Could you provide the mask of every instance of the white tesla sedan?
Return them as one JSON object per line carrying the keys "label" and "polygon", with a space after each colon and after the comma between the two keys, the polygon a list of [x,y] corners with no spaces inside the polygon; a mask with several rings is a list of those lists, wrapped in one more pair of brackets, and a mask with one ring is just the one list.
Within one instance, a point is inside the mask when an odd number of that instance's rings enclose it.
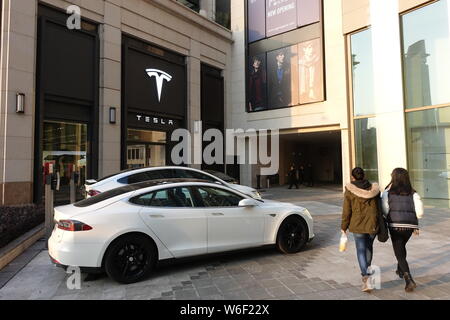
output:
{"label": "white tesla sedan", "polygon": [[113,279],[121,283],[133,283],[147,277],[158,261],[274,244],[283,253],[297,253],[314,237],[313,228],[313,220],[307,209],[290,204],[264,200],[257,200],[224,186],[199,180],[172,179],[151,181],[129,185],[111,190],[70,205],[55,207],[55,227],[48,243],[49,254],[52,261],[62,266],[75,266],[89,270],[104,270]]}
{"label": "white tesla sedan", "polygon": [[116,174],[105,177],[99,180],[87,180],[85,185],[86,197],[94,196],[103,192],[126,185],[136,183],[153,180],[178,178],[195,179],[207,180],[207,181],[229,187],[256,199],[261,199],[261,195],[256,189],[246,186],[227,182],[217,176],[207,172],[193,168],[177,166],[166,166],[164,167],[150,167],[125,170]]}

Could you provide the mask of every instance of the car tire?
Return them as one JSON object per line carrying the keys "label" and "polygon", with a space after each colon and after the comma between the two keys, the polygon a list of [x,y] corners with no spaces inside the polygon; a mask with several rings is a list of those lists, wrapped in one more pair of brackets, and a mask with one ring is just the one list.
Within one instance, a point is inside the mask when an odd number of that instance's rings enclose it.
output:
{"label": "car tire", "polygon": [[285,219],[282,223],[278,231],[277,235],[276,246],[279,251],[286,254],[293,254],[298,252],[302,250],[306,244],[308,239],[308,229],[306,224],[302,218],[297,216],[290,216]]}
{"label": "car tire", "polygon": [[133,234],[121,237],[114,241],[109,247],[105,255],[104,265],[105,271],[110,278],[122,284],[128,284],[138,282],[148,277],[156,265],[157,253],[155,246],[145,235]]}

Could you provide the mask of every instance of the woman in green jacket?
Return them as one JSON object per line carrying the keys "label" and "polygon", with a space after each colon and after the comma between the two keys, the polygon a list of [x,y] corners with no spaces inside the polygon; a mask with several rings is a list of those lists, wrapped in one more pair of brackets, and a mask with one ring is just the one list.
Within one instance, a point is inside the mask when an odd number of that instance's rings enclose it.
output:
{"label": "woman in green jacket", "polygon": [[346,234],[348,229],[354,235],[357,252],[357,256],[361,272],[363,285],[362,286],[362,291],[369,292],[372,290],[368,282],[370,275],[369,268],[371,265],[373,254],[373,243],[378,231],[378,220],[379,208],[380,190],[377,183],[371,183],[365,179],[365,174],[363,168],[356,167],[352,171],[351,183],[347,184],[345,188],[341,228],[341,233]]}

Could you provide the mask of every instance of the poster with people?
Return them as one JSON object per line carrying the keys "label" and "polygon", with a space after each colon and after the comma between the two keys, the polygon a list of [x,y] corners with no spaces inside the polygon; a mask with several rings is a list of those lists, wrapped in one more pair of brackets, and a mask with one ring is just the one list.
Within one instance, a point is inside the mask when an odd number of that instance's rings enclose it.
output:
{"label": "poster with people", "polygon": [[266,92],[267,88],[266,63],[266,54],[261,54],[250,57],[249,66],[248,100],[248,112],[259,111],[267,109],[267,96]]}
{"label": "poster with people", "polygon": [[297,28],[297,0],[266,0],[266,36],[269,37]]}
{"label": "poster with people", "polygon": [[268,89],[268,95],[269,109],[278,108],[290,106],[298,104],[298,87],[299,83],[298,70],[298,54],[297,56],[298,45],[287,47],[275,50],[267,53],[267,67]]}
{"label": "poster with people", "polygon": [[323,71],[323,62],[320,38],[308,41],[298,44],[298,58],[300,94],[299,101],[302,104],[324,101]]}
{"label": "poster with people", "polygon": [[265,38],[266,34],[266,21],[265,17],[266,13],[266,0],[248,0],[248,42],[254,42],[259,40]]}

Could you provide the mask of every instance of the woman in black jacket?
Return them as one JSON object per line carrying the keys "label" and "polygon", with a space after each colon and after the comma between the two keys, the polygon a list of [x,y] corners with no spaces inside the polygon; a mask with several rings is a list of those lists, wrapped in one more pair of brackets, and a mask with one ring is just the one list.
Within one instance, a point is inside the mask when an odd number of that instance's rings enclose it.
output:
{"label": "woman in black jacket", "polygon": [[391,175],[392,179],[390,184],[386,188],[382,195],[382,204],[383,212],[387,219],[389,225],[389,229],[393,246],[394,252],[398,262],[396,273],[406,281],[405,291],[410,292],[416,288],[416,284],[411,275],[408,263],[406,259],[407,256],[406,245],[413,233],[418,234],[419,226],[418,219],[423,218],[423,204],[420,197],[412,187],[411,184],[408,171],[402,168],[395,168]]}

